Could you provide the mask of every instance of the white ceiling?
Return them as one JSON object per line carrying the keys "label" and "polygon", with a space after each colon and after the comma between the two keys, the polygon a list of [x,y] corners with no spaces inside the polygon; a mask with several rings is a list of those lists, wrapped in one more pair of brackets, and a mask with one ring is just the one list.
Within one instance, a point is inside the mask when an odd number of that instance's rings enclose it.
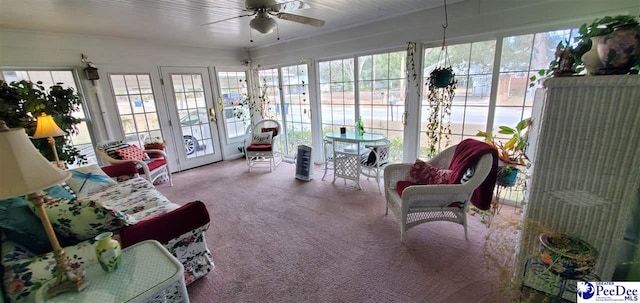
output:
{"label": "white ceiling", "polygon": [[[442,6],[443,0],[304,0],[312,8],[289,12],[327,21],[323,27],[315,27],[278,19],[280,42],[276,32],[265,35],[251,30],[254,42],[250,42],[249,16],[205,26],[201,24],[245,14],[245,0],[233,0],[219,1],[213,0],[0,0],[0,28],[114,37],[118,37],[159,42],[165,44],[214,48],[249,48],[269,45],[293,39],[365,24],[432,8]],[[268,0],[250,0],[261,2],[281,3],[288,1]],[[464,0],[447,0],[448,4]]]}

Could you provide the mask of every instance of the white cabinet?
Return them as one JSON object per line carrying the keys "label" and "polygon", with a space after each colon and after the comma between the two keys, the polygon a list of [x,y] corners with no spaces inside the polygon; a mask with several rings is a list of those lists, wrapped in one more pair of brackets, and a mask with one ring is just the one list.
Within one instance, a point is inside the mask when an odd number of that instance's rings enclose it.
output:
{"label": "white cabinet", "polygon": [[626,75],[622,76],[599,76],[552,78],[544,83],[545,88],[538,90],[532,116],[534,125],[530,128],[529,155],[532,164],[527,206],[523,213],[524,228],[520,239],[517,266],[520,273],[526,259],[537,252],[538,244],[537,238],[541,230],[550,230],[575,235],[593,245],[599,252],[595,272],[604,281],[610,280],[616,263],[632,209],[639,203],[638,195],[640,187],[640,76]]}

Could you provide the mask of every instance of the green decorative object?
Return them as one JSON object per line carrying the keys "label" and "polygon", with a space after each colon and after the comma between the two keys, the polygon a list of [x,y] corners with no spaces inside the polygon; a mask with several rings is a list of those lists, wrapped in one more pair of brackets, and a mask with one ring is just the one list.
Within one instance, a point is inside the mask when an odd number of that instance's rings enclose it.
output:
{"label": "green decorative object", "polygon": [[358,136],[362,136],[364,133],[364,125],[361,116],[360,116],[357,121],[356,125]]}
{"label": "green decorative object", "polygon": [[112,272],[116,270],[121,263],[121,255],[122,255],[120,243],[116,240],[112,238],[113,234],[112,232],[104,232],[95,237],[98,242],[96,246],[96,255],[102,269],[107,272]]}

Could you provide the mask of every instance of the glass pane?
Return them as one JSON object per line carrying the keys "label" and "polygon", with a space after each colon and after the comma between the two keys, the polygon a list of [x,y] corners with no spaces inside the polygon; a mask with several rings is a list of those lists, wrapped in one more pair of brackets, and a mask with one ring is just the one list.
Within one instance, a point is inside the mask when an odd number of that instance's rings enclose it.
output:
{"label": "glass pane", "polygon": [[499,78],[497,98],[497,105],[502,106],[508,105],[509,106],[522,106],[526,92],[528,88],[528,72],[516,72],[514,73],[501,73]]}
{"label": "glass pane", "polygon": [[515,71],[524,71],[529,70],[529,64],[531,56],[531,52],[534,35],[532,34],[527,35],[506,37],[503,40],[503,45],[500,72]]}
{"label": "glass pane", "polygon": [[[223,118],[225,122],[226,131],[226,135],[228,139],[244,136],[247,127],[250,123],[250,118],[249,109],[247,105],[243,103],[247,94],[246,79],[246,72],[218,72],[218,79],[220,94],[222,100],[223,112]],[[205,104],[198,102],[197,107],[205,107]]]}
{"label": "glass pane", "polygon": [[[468,74],[469,66],[469,61],[471,46],[471,44],[460,44],[456,45],[452,45],[447,47],[447,53],[443,54],[443,57],[448,54],[448,59],[453,68],[454,72],[456,76],[460,75],[464,75]],[[445,62],[441,61],[443,66],[449,65]]]}
{"label": "glass pane", "polygon": [[[115,95],[116,108],[120,117],[122,129],[125,136],[125,140],[131,144],[135,144],[142,147],[145,141],[155,137],[161,141],[163,137],[160,128],[150,77],[148,74],[109,74],[112,91]],[[144,91],[144,95],[139,93]]]}
{"label": "glass pane", "polygon": [[470,60],[471,64],[469,74],[486,74],[490,75],[492,73],[495,51],[496,40],[492,40],[490,41],[485,41],[472,43]]}
{"label": "glass pane", "polygon": [[555,59],[556,46],[562,41],[568,41],[569,39],[570,30],[563,30],[559,31],[556,31],[534,34],[533,51],[530,70],[538,70],[548,68],[551,61]]}

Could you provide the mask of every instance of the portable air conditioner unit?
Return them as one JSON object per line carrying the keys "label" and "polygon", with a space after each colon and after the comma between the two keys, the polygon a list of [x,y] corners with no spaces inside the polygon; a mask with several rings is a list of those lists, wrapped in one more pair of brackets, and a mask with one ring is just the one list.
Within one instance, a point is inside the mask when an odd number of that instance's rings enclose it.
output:
{"label": "portable air conditioner unit", "polygon": [[301,180],[308,181],[312,179],[311,177],[313,165],[312,162],[312,147],[304,145],[299,145],[297,150],[296,171],[296,178]]}

